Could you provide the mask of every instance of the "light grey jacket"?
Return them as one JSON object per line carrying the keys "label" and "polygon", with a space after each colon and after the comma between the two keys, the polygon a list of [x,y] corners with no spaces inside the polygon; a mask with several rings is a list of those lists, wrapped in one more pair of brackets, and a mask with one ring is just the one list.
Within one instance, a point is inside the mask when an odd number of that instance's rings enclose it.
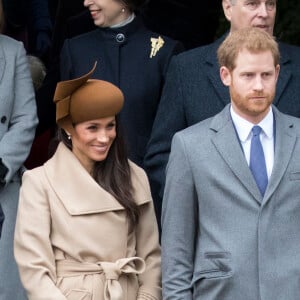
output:
{"label": "light grey jacket", "polygon": [[163,299],[206,300],[283,300],[298,300],[300,293],[300,130],[300,120],[283,114],[273,107],[276,125],[274,166],[264,198],[260,194],[242,151],[231,119],[228,104],[223,111],[215,116],[178,133],[174,136],[170,158],[167,169],[167,176],[163,202],[162,227],[162,253]]}
{"label": "light grey jacket", "polygon": [[13,244],[14,230],[18,201],[20,182],[19,170],[29,153],[34,136],[37,123],[36,106],[31,76],[28,66],[26,54],[22,43],[14,40],[4,35],[0,35],[0,157],[7,168],[8,172],[5,178],[6,182],[6,186],[0,191],[0,203],[3,209],[5,216],[0,243],[0,300],[15,299],[13,300],[26,299],[25,294],[20,282],[18,271],[13,255]]}

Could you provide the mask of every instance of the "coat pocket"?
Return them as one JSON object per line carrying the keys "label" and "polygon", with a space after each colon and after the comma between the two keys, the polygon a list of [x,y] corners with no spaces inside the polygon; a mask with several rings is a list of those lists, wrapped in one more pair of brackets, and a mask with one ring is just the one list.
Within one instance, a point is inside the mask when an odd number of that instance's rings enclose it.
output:
{"label": "coat pocket", "polygon": [[66,293],[66,298],[69,300],[92,300],[92,295],[89,291],[81,289],[72,289]]}
{"label": "coat pocket", "polygon": [[290,180],[300,180],[300,171],[298,172],[290,172],[290,175],[289,176]]}
{"label": "coat pocket", "polygon": [[228,252],[205,252],[204,255],[199,265],[200,269],[196,271],[196,275],[197,279],[209,279],[223,277],[228,277],[232,276],[233,270],[232,272],[231,259],[231,254]]}

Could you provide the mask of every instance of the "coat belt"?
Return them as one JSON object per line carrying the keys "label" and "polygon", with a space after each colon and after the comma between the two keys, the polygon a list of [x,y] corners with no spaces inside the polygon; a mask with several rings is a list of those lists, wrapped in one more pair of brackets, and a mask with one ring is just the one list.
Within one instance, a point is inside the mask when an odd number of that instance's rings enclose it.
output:
{"label": "coat belt", "polygon": [[78,262],[70,260],[60,260],[56,262],[56,269],[58,277],[69,277],[78,275],[83,274],[104,274],[105,278],[104,295],[104,300],[123,300],[123,291],[121,286],[118,280],[121,274],[139,274],[143,273],[146,267],[145,261],[139,257],[130,257],[128,258],[121,258],[114,262],[100,262],[94,263],[82,262]]}

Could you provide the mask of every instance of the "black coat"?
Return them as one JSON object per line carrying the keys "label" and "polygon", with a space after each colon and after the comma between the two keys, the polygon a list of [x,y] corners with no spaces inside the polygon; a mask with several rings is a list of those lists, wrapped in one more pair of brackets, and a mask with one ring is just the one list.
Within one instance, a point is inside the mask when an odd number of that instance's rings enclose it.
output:
{"label": "black coat", "polygon": [[157,51],[156,55],[150,57],[151,49],[151,38],[157,39],[159,35],[145,28],[140,20],[137,16],[132,22],[123,27],[114,29],[108,28],[99,28],[95,30],[75,37],[71,39],[66,39],[61,53],[61,80],[72,79],[81,76],[89,71],[97,60],[98,64],[92,78],[102,79],[111,82],[119,87],[123,91],[125,98],[125,104],[120,114],[120,118],[122,126],[125,130],[125,134],[127,138],[129,150],[129,158],[142,167],[147,143],[151,134],[152,126],[160,99],[163,84],[170,59],[175,54],[182,50],[181,44],[165,36],[161,36],[164,42],[161,48]]}

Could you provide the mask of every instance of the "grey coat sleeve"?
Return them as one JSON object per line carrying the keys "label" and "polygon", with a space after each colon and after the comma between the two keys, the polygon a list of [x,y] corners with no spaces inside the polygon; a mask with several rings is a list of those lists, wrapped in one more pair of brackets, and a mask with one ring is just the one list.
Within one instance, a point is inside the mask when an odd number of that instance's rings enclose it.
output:
{"label": "grey coat sleeve", "polygon": [[197,201],[192,170],[186,152],[184,143],[180,135],[176,134],[173,139],[170,157],[167,168],[166,184],[164,193],[162,211],[162,252],[163,300],[175,300],[179,299],[192,300],[192,293],[191,289],[194,266],[194,243],[197,233]]}
{"label": "grey coat sleeve", "polygon": [[23,164],[29,153],[35,133],[35,129],[38,122],[36,110],[36,104],[33,86],[25,50],[22,44],[6,37],[1,36],[1,52],[4,68],[0,85],[1,102],[0,107],[3,121],[0,130],[0,157],[3,163],[8,169],[5,179],[6,183],[10,181]]}

